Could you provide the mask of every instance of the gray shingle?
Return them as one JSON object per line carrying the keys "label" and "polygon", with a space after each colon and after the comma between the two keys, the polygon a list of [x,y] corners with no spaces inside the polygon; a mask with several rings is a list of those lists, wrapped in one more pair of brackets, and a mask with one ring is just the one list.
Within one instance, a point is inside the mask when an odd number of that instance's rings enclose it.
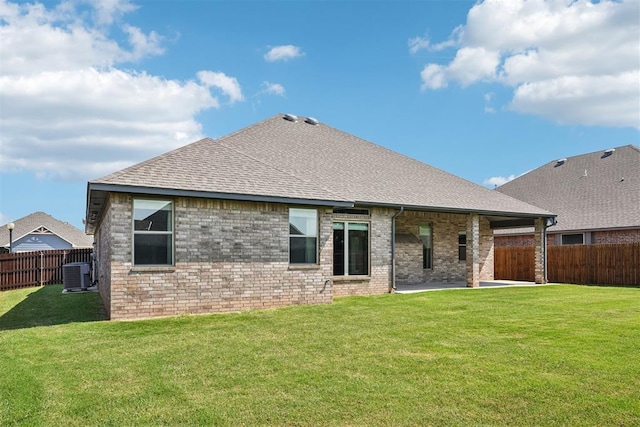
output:
{"label": "gray shingle", "polygon": [[303,119],[293,122],[283,119],[282,115],[278,115],[216,140],[207,138],[97,180],[92,183],[147,187],[306,199],[342,201],[457,211],[498,212],[532,215],[550,215],[547,211],[470,182],[436,168],[321,123],[317,125],[306,124]]}
{"label": "gray shingle", "polygon": [[[88,248],[92,247],[93,241],[93,236],[87,235],[69,223],[61,221],[43,212],[36,212],[14,221],[13,238],[14,242],[37,229],[43,227],[72,244],[73,247],[84,248]],[[5,223],[0,229],[0,246],[5,247],[9,247],[9,232]]]}
{"label": "gray shingle", "polygon": [[603,156],[605,150],[567,158],[563,164],[558,164],[557,160],[552,161],[499,187],[497,191],[517,198],[556,213],[558,224],[548,231],[588,230],[610,228],[640,227],[640,149],[633,145],[618,147],[610,156]]}

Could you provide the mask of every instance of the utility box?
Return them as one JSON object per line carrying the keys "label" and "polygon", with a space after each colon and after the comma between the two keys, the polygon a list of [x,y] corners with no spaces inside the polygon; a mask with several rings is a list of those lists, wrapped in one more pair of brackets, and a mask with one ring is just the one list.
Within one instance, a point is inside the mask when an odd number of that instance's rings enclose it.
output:
{"label": "utility box", "polygon": [[64,289],[79,289],[86,290],[90,285],[89,263],[81,262],[76,262],[74,263],[70,263],[63,265],[63,279]]}

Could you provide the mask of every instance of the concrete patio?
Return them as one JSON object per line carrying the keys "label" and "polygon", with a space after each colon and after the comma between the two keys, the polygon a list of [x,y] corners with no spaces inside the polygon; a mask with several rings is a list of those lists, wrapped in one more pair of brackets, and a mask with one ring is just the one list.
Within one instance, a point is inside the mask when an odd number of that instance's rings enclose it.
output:
{"label": "concrete patio", "polygon": [[[409,285],[397,285],[396,293],[403,294],[432,291],[455,289],[479,289],[467,287],[466,282],[454,282],[452,283],[429,283]],[[516,287],[547,286],[532,282],[505,280],[493,280],[491,281],[480,281],[480,288]]]}

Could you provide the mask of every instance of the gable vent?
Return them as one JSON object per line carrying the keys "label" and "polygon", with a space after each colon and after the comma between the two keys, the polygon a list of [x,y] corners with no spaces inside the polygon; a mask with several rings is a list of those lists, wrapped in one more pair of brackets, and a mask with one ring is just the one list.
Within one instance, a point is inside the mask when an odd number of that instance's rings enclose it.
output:
{"label": "gable vent", "polygon": [[298,118],[296,115],[290,114],[284,114],[283,118],[286,120],[293,122],[297,122]]}
{"label": "gable vent", "polygon": [[615,152],[615,148],[613,148],[605,150],[602,157],[607,157],[611,155]]}
{"label": "gable vent", "polygon": [[555,165],[556,167],[559,166],[563,165],[567,160],[566,158],[560,158],[562,159],[558,159],[556,165]]}
{"label": "gable vent", "polygon": [[308,117],[304,120],[305,122],[305,123],[313,125],[318,125],[319,123],[320,122],[316,119],[312,117]]}

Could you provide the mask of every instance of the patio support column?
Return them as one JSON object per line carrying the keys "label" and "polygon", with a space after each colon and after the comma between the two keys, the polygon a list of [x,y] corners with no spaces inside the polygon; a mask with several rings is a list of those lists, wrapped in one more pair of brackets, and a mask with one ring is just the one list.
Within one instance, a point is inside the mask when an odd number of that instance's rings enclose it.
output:
{"label": "patio support column", "polygon": [[535,218],[534,237],[534,277],[535,283],[540,284],[546,283],[545,270],[545,240],[544,236],[545,230],[544,218]]}
{"label": "patio support column", "polygon": [[471,213],[467,221],[467,226],[466,241],[467,245],[466,250],[466,263],[467,283],[467,287],[479,287],[480,283],[480,244],[479,246],[480,237],[479,214]]}

